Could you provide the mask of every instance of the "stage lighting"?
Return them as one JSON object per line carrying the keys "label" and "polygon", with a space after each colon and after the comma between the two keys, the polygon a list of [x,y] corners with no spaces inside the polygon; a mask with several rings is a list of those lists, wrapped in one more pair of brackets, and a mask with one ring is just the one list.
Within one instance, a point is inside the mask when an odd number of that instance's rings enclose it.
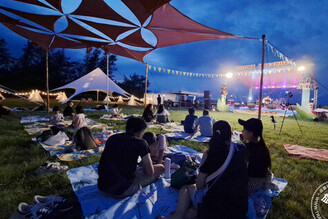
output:
{"label": "stage lighting", "polygon": [[297,69],[297,71],[304,71],[305,70],[305,66],[299,66]]}
{"label": "stage lighting", "polygon": [[233,77],[233,73],[229,72],[228,73],[227,72],[225,76],[228,78],[232,78]]}

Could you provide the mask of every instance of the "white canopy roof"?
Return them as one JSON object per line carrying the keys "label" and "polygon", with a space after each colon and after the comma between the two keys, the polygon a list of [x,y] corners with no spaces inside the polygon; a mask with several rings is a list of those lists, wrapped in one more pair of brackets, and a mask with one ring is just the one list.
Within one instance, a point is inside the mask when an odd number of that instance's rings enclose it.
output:
{"label": "white canopy roof", "polygon": [[87,74],[80,78],[70,83],[58,88],[52,90],[52,91],[70,88],[75,89],[75,93],[71,96],[64,102],[66,102],[75,96],[81,93],[89,91],[100,91],[106,93],[106,82],[108,78],[108,91],[111,91],[127,96],[128,92],[125,91],[121,88],[104,73],[100,68],[96,68],[96,69]]}

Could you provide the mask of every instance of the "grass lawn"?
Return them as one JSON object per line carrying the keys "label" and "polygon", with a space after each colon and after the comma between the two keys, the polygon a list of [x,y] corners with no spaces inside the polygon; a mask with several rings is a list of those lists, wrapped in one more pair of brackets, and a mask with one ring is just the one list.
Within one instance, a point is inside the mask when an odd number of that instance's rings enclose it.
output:
{"label": "grass lawn", "polygon": [[[310,205],[312,195],[317,187],[328,180],[328,162],[305,159],[301,159],[289,157],[283,146],[284,143],[295,144],[310,147],[328,149],[328,137],[327,124],[323,123],[318,123],[308,120],[299,119],[304,134],[301,134],[293,117],[287,118],[280,136],[279,133],[282,118],[275,117],[278,124],[276,130],[273,129],[273,124],[268,116],[263,116],[262,119],[264,126],[264,138],[271,154],[272,162],[272,170],[275,176],[283,178],[288,181],[288,185],[284,191],[277,197],[273,199],[273,205],[270,211],[268,218],[312,218],[311,214]],[[74,196],[69,180],[66,173],[58,174],[50,174],[39,176],[34,175],[35,170],[46,161],[59,161],[56,157],[52,157],[39,145],[34,144],[31,140],[32,136],[27,134],[19,123],[21,117],[28,115],[39,115],[43,113],[18,113],[8,116],[4,116],[0,118],[0,161],[1,165],[0,172],[0,218],[9,218],[19,203],[22,202],[32,203],[33,195],[47,195],[56,194],[70,197]],[[230,122],[234,130],[241,131],[242,127],[237,122],[238,118],[245,119],[256,116],[243,114],[215,112],[210,113],[217,120],[226,120]],[[67,165],[71,168],[92,164],[99,161],[100,156],[94,156],[82,160],[71,162],[64,162],[60,161],[62,165]],[[207,144],[180,140],[170,141],[170,145],[180,144],[186,145],[199,151],[203,151],[207,148]],[[99,118],[104,112],[85,112],[88,117],[97,121],[112,123],[113,122],[117,124],[116,128],[124,129],[125,125],[123,122],[99,120]],[[176,121],[184,120],[188,110],[172,110],[170,118]],[[126,115],[134,113],[141,114],[143,109],[135,107],[124,107],[123,111]],[[18,105],[18,100],[5,100],[2,104],[12,107]],[[161,130],[151,129],[157,133],[164,133]],[[198,110],[196,114],[200,116],[202,111]]]}

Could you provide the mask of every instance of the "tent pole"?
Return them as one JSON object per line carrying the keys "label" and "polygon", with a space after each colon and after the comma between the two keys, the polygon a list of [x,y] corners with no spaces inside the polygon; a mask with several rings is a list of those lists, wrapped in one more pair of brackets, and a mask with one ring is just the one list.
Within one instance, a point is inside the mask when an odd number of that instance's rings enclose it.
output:
{"label": "tent pole", "polygon": [[265,34],[263,34],[262,37],[262,58],[261,71],[260,88],[260,93],[259,104],[258,119],[261,119],[261,115],[262,101],[262,97],[263,81],[263,77],[264,63],[265,47]]}
{"label": "tent pole", "polygon": [[50,105],[49,90],[49,63],[48,58],[49,54],[49,50],[47,50],[46,53],[46,82],[47,98],[47,111],[49,114],[50,110]]}
{"label": "tent pole", "polygon": [[97,102],[99,102],[99,90],[97,88]]}
{"label": "tent pole", "polygon": [[145,86],[144,101],[144,107],[146,107],[147,103],[147,86],[148,72],[148,65],[146,62],[146,66],[145,79]]}
{"label": "tent pole", "polygon": [[108,95],[108,81],[109,67],[109,57],[107,52],[106,56],[107,54],[107,71],[106,86],[106,104],[107,108],[106,106],[106,112],[108,109],[108,97],[107,99]]}

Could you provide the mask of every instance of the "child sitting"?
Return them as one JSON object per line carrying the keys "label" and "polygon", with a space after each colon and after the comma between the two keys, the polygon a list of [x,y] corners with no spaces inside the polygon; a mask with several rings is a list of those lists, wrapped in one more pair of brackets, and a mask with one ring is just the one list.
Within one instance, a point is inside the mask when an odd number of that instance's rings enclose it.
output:
{"label": "child sitting", "polygon": [[80,129],[81,127],[86,126],[85,116],[84,111],[82,107],[83,106],[77,106],[76,109],[76,115],[73,116],[72,120],[72,124],[70,126],[76,129]]}
{"label": "child sitting", "polygon": [[64,121],[64,117],[62,113],[60,112],[60,108],[57,106],[56,105],[53,109],[54,114],[51,116],[50,121],[51,125],[52,125],[60,127],[61,126],[65,126]]}
{"label": "child sitting", "polygon": [[112,107],[114,108],[109,109],[108,113],[109,112],[112,118],[113,117],[118,118],[122,117],[122,114],[120,113],[122,110],[122,108],[118,108],[118,105],[116,104]]}
{"label": "child sitting", "polygon": [[153,132],[147,132],[143,134],[143,139],[147,141],[151,153],[150,153],[152,160],[158,164],[164,164],[164,160],[166,157],[171,159],[171,167],[174,168],[179,168],[178,164],[179,165],[185,162],[187,158],[185,157],[187,156],[179,152],[173,152],[175,153],[170,152],[167,148],[167,143],[166,138],[164,135],[160,134],[156,136]]}

